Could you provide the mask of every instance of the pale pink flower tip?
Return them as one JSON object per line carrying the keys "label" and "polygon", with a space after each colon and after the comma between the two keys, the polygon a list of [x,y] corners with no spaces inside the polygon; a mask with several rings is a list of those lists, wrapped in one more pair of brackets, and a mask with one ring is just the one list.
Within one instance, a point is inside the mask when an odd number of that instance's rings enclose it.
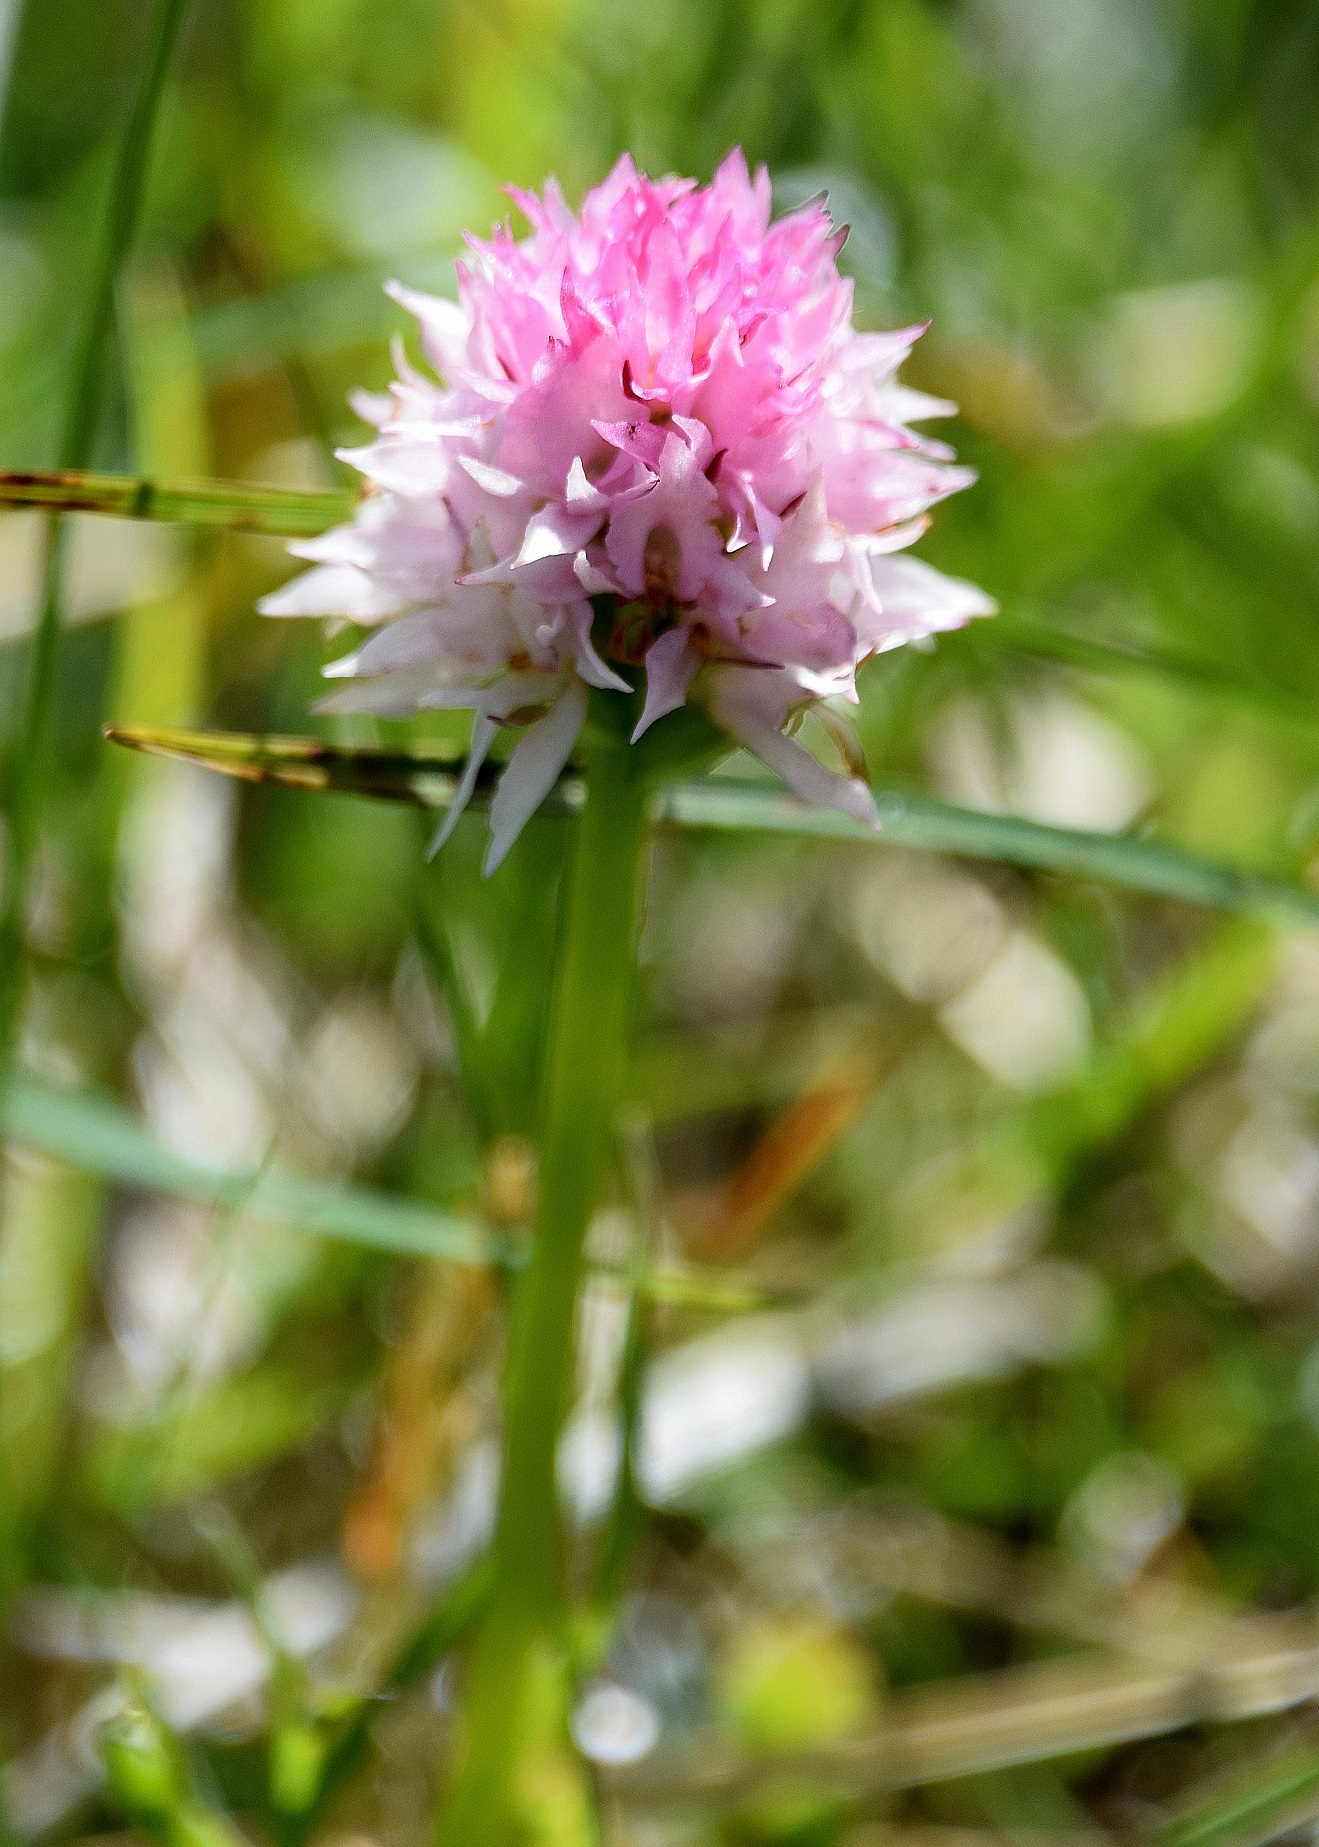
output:
{"label": "pale pink flower tip", "polygon": [[809,702],[855,693],[855,671],[872,654],[960,624],[993,608],[981,591],[898,554],[922,533],[926,509],[973,478],[908,424],[954,408],[898,385],[894,375],[921,329],[859,334],[851,324],[851,287],[835,266],[842,239],[819,201],[771,222],[770,179],[733,150],[706,188],[676,177],[651,182],[626,155],[573,216],[552,179],[543,194],[511,193],[533,229],[519,242],[506,224],[458,265],[458,303],[391,288],[420,324],[422,350],[442,383],[397,358],[398,378],[387,401],[359,400],[378,437],[344,456],[374,485],[350,524],[292,549],[317,566],[262,603],[265,614],[344,616],[377,632],[327,673],[355,681],[325,707],[397,715],[447,706],[475,711],[471,759],[459,793],[464,800],[499,724],[525,725],[491,806],[492,868],[570,759],[593,687],[632,692],[620,669],[645,667],[645,704],[635,734],[692,700],[805,798],[874,821],[874,804],[865,781],[828,770],[787,733]]}

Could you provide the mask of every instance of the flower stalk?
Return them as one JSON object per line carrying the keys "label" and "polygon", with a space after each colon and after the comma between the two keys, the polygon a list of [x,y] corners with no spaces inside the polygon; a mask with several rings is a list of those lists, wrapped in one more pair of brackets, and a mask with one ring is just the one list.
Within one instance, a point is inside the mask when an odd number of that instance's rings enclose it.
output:
{"label": "flower stalk", "polygon": [[555,1470],[556,1446],[571,1380],[575,1320],[585,1236],[606,1163],[621,1094],[644,872],[646,757],[619,735],[594,750],[568,887],[544,1084],[539,1196],[533,1258],[515,1303],[505,1395],[506,1444],[490,1607],[469,1662],[465,1716],[467,1751],[440,1835],[446,1847],[490,1846],[509,1832],[515,1806],[514,1770],[537,1662],[564,1646],[560,1526]]}

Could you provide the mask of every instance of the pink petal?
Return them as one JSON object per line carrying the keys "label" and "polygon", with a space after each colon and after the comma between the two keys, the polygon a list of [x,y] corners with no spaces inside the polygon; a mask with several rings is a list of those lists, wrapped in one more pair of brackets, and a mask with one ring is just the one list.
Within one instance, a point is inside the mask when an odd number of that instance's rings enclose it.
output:
{"label": "pink petal", "polygon": [[568,611],[570,625],[575,639],[577,671],[586,682],[602,689],[619,691],[630,695],[633,689],[629,683],[607,665],[595,649],[591,635],[593,616],[589,603],[579,602]]}
{"label": "pink petal", "polygon": [[[896,556],[923,531],[928,508],[974,478],[915,425],[952,407],[897,383],[896,372],[922,327],[865,335],[852,328],[852,284],[836,268],[842,240],[821,198],[771,222],[769,177],[734,148],[704,188],[682,178],[649,179],[625,156],[573,215],[556,186],[512,195],[532,229],[520,238],[507,220],[457,264],[457,303],[391,284],[391,295],[417,317],[429,370],[415,366],[397,341],[390,397],[355,400],[378,436],[342,454],[373,485],[347,525],[294,548],[317,568],[264,603],[270,613],[340,613],[384,626],[330,672],[333,677],[377,677],[331,697],[337,708],[391,712],[467,705],[491,722],[548,701],[552,712],[523,738],[504,781],[495,858],[504,852],[544,769],[591,685],[622,693],[629,682],[595,651],[588,597],[640,598],[676,619],[647,652],[645,704],[637,734],[689,696],[704,661],[711,661],[711,694],[730,725],[805,794],[869,814],[863,785],[832,776],[782,733],[792,711],[815,700],[855,695],[855,668],[870,654],[986,613],[990,601],[975,589]],[[473,760],[488,741],[474,728]]]}
{"label": "pink petal", "polygon": [[733,713],[725,720],[730,733],[764,764],[776,772],[793,792],[810,805],[832,808],[878,831],[880,824],[872,792],[862,781],[832,773],[792,738],[743,714]]}
{"label": "pink petal", "polygon": [[422,293],[398,282],[386,282],[385,292],[419,320],[422,330],[422,342],[428,358],[444,376],[451,378],[456,370],[466,363],[470,326],[468,317],[457,303]]}
{"label": "pink petal", "polygon": [[654,722],[682,705],[702,663],[685,629],[676,627],[663,633],[652,643],[645,656],[646,695],[642,714],[630,740],[635,743]]}

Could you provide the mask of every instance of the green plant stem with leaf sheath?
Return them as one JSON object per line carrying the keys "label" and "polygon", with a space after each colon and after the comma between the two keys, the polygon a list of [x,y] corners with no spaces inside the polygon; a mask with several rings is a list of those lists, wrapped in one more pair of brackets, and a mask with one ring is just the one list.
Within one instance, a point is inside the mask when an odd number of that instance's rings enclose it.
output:
{"label": "green plant stem with leaf sheath", "polygon": [[585,1235],[609,1152],[623,1080],[645,846],[644,752],[622,741],[605,743],[591,756],[587,793],[567,889],[544,1087],[539,1194],[533,1258],[515,1302],[505,1398],[506,1444],[490,1603],[468,1664],[465,1714],[466,1753],[440,1831],[445,1847],[493,1847],[510,1833],[514,1803],[513,1777],[530,1684],[539,1655],[564,1644],[555,1455],[570,1381],[576,1307]]}

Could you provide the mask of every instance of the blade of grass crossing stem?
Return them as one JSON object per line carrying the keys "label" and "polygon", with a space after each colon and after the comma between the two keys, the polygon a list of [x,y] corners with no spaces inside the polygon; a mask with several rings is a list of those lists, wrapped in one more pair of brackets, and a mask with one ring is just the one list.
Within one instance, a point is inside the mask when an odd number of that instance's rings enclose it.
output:
{"label": "blade of grass crossing stem", "polygon": [[130,1112],[108,1099],[56,1089],[25,1078],[13,1081],[0,1109],[4,1136],[116,1183],[292,1223],[311,1233],[397,1253],[444,1258],[465,1263],[516,1262],[516,1249],[510,1241],[492,1238],[478,1227],[429,1206],[365,1190],[307,1180],[269,1165],[255,1172],[211,1167],[179,1154],[157,1141]]}
{"label": "blade of grass crossing stem", "polygon": [[[907,846],[1115,885],[1152,896],[1240,914],[1285,927],[1319,927],[1319,895],[1301,886],[1259,876],[1150,839],[1058,827],[1015,816],[968,809],[919,793],[876,790],[882,828],[880,834],[835,811],[809,807],[777,786],[717,777],[663,787],[650,801],[651,819],[684,828],[781,834],[789,837]],[[177,756],[233,776],[323,792],[351,793],[442,810],[451,801],[456,779],[447,761],[408,753],[345,749],[309,737],[285,738],[132,726],[111,727],[110,740],[153,754]],[[578,810],[584,797],[580,781],[570,777],[559,782],[552,798],[555,807]]]}
{"label": "blade of grass crossing stem", "polygon": [[[152,135],[166,75],[186,0],[156,0],[147,33],[142,71],[117,156],[74,360],[58,459],[62,469],[81,469],[89,462],[101,405],[116,278],[137,226],[145,183]],[[0,926],[0,1073],[7,1069],[12,1053],[22,995],[22,939],[28,877],[37,839],[45,753],[61,626],[60,588],[65,526],[56,518],[48,534],[40,612],[30,657],[24,702],[8,779],[8,817]]]}
{"label": "blade of grass crossing stem", "polygon": [[0,471],[0,507],[38,509],[58,513],[83,512],[146,521],[171,522],[288,537],[313,537],[351,515],[356,497],[352,494],[203,479],[158,480],[150,477],[69,470],[48,471]]}
{"label": "blade of grass crossing stem", "polygon": [[[58,1088],[25,1077],[14,1081],[0,1104],[0,1131],[9,1139],[115,1184],[288,1223],[307,1233],[387,1253],[517,1269],[526,1261],[522,1244],[433,1206],[361,1187],[315,1181],[270,1165],[254,1171],[217,1168],[189,1159],[155,1139],[133,1114],[107,1097]],[[742,1313],[782,1304],[784,1299],[730,1275],[676,1265],[647,1270],[643,1286],[649,1300],[716,1313]]]}
{"label": "blade of grass crossing stem", "polygon": [[658,796],[655,817],[685,827],[903,845],[1110,884],[1172,900],[1244,914],[1284,926],[1319,927],[1319,896],[1303,887],[1261,877],[1146,839],[1047,825],[1016,816],[962,808],[919,793],[876,790],[881,833],[832,810],[809,808],[792,796],[766,786],[717,778],[671,786]]}

